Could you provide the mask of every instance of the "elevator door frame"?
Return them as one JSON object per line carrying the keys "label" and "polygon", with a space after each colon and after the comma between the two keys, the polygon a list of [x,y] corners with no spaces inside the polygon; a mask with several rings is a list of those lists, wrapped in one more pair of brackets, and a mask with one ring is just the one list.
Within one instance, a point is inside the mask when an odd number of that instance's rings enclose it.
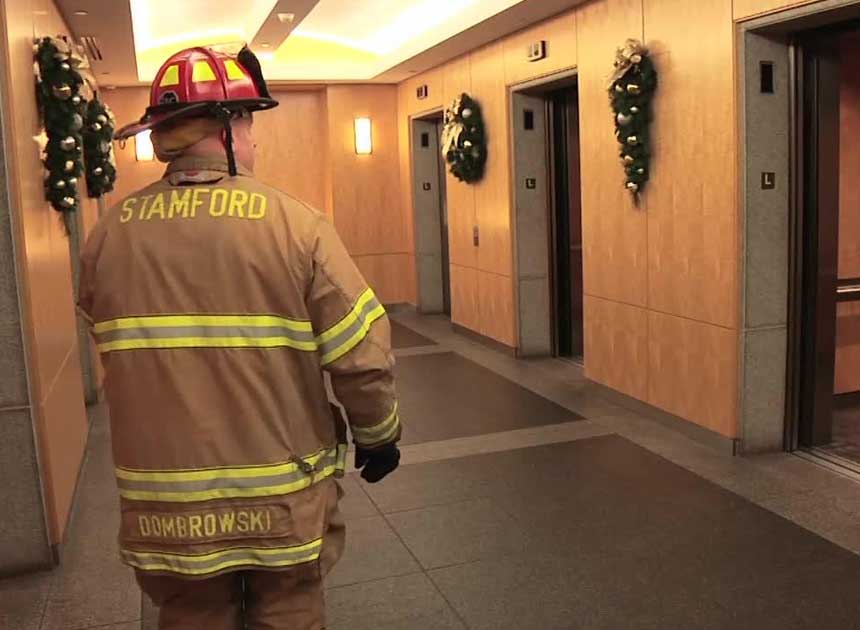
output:
{"label": "elevator door frame", "polygon": [[[556,356],[555,318],[554,241],[554,208],[551,156],[551,145],[548,97],[550,93],[578,83],[578,73],[574,68],[510,87],[509,96],[513,214],[515,305],[517,316],[518,355],[524,357]],[[521,142],[528,145],[532,153],[540,145],[540,164],[524,159],[517,147]],[[530,129],[525,126],[523,116],[527,108],[534,114],[535,126]],[[529,140],[527,135],[532,132],[539,133]]]}

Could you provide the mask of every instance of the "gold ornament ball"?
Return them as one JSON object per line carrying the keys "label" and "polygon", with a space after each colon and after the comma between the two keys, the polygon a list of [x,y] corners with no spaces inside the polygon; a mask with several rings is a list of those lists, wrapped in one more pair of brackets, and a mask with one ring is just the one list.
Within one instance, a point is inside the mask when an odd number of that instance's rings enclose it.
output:
{"label": "gold ornament ball", "polygon": [[92,171],[94,175],[99,176],[103,174],[103,172],[104,172],[102,167],[97,167]]}
{"label": "gold ornament ball", "polygon": [[473,112],[470,108],[464,108],[462,112],[462,118],[467,119],[471,117]]}
{"label": "gold ornament ball", "polygon": [[82,101],[82,99],[79,95],[75,95],[72,99],[72,103],[75,105],[80,105]]}
{"label": "gold ornament ball", "polygon": [[75,167],[74,161],[70,160],[69,160],[65,162],[64,168],[65,172],[73,172]]}
{"label": "gold ornament ball", "polygon": [[636,172],[640,175],[644,175],[645,173],[645,169],[643,168],[638,168]]}
{"label": "gold ornament ball", "polygon": [[98,122],[102,124],[102,125],[107,124],[108,120],[108,119],[105,115],[101,114],[99,114],[96,119]]}
{"label": "gold ornament ball", "polygon": [[639,108],[635,106],[634,106],[630,108],[630,112],[635,115],[639,113]]}
{"label": "gold ornament ball", "polygon": [[639,95],[641,92],[641,87],[637,84],[629,84],[627,87],[627,92],[632,95]]}
{"label": "gold ornament ball", "polygon": [[633,182],[628,182],[626,186],[628,190],[629,190],[634,193],[638,192],[639,190],[639,186],[637,183]]}
{"label": "gold ornament ball", "polygon": [[100,123],[96,122],[91,125],[91,127],[92,129],[97,132],[101,130],[102,129],[102,125]]}
{"label": "gold ornament ball", "polygon": [[61,84],[63,85],[53,87],[52,90],[53,95],[58,99],[63,100],[69,99],[72,95],[72,88],[67,84]]}
{"label": "gold ornament ball", "polygon": [[65,151],[69,151],[75,148],[76,144],[75,138],[71,136],[65,137],[60,143],[60,147]]}
{"label": "gold ornament ball", "polygon": [[68,63],[62,63],[61,66],[60,66],[63,71],[68,71],[72,68],[71,67]]}
{"label": "gold ornament ball", "polygon": [[65,197],[61,200],[60,205],[65,208],[70,208],[74,207],[76,201],[74,197]]}
{"label": "gold ornament ball", "polygon": [[623,161],[625,165],[631,165],[635,162],[635,158],[632,157],[632,156],[626,155],[623,157]]}
{"label": "gold ornament ball", "polygon": [[615,91],[618,93],[622,93],[624,92],[624,88],[620,84],[616,84],[615,87]]}
{"label": "gold ornament ball", "polygon": [[69,177],[67,181],[69,186],[76,186],[78,182],[78,179],[75,177]]}
{"label": "gold ornament ball", "polygon": [[641,55],[639,54],[633,54],[630,59],[633,64],[639,64],[641,63],[643,59]]}
{"label": "gold ornament ball", "polygon": [[631,146],[636,146],[638,143],[638,137],[636,136],[629,136],[627,139],[627,144]]}
{"label": "gold ornament ball", "polygon": [[616,117],[617,123],[622,126],[626,126],[630,125],[633,121],[633,117],[622,112],[619,112]]}
{"label": "gold ornament ball", "polygon": [[66,181],[62,180],[58,180],[53,184],[54,188],[62,190],[67,186]]}

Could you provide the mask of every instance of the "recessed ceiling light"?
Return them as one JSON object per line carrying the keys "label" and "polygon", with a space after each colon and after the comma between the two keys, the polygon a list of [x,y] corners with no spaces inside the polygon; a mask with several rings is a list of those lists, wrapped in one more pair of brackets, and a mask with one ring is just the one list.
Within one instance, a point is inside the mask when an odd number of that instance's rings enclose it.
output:
{"label": "recessed ceiling light", "polygon": [[262,44],[261,42],[261,47],[264,48],[270,48],[271,44],[267,42],[263,42]]}
{"label": "recessed ceiling light", "polygon": [[295,18],[296,17],[294,13],[277,13],[278,20],[282,23],[290,23],[294,22]]}
{"label": "recessed ceiling light", "polygon": [[74,15],[77,16],[86,16],[88,15],[88,11],[82,10],[76,10],[78,11],[74,11]]}

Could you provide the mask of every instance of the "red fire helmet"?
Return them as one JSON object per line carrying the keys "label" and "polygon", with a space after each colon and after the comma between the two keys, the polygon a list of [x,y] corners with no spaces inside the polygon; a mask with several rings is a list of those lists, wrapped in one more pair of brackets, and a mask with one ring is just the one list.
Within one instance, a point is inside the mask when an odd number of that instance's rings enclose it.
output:
{"label": "red fire helmet", "polygon": [[186,117],[211,116],[221,119],[229,127],[229,121],[236,113],[272,109],[279,103],[270,96],[257,57],[245,46],[235,57],[211,47],[195,47],[178,52],[168,59],[159,70],[151,87],[150,104],[140,121],[125,126],[117,132],[116,139],[125,139],[144,131],[156,128],[164,123]]}

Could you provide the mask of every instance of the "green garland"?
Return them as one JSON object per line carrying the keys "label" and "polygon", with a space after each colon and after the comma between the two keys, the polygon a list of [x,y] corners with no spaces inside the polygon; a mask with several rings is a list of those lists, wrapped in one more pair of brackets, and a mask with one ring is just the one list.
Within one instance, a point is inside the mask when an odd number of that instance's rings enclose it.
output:
{"label": "green garland", "polygon": [[37,97],[43,115],[47,138],[43,159],[47,174],[45,181],[45,194],[54,209],[60,212],[73,212],[79,208],[78,179],[83,173],[81,132],[86,104],[80,92],[84,80],[77,69],[83,61],[66,39],[44,38],[37,42],[35,50],[37,70]]}
{"label": "green garland", "polygon": [[97,198],[113,190],[116,174],[115,160],[113,150],[113,140],[115,125],[115,119],[109,108],[95,95],[87,106],[83,139],[87,186],[88,193],[91,198]]}
{"label": "green garland", "polygon": [[614,73],[610,81],[609,91],[612,108],[615,115],[616,137],[622,148],[620,155],[626,173],[626,188],[638,199],[650,177],[650,163],[651,151],[650,124],[652,120],[652,102],[657,86],[657,73],[648,51],[640,41],[628,39],[625,46],[617,50]]}
{"label": "green garland", "polygon": [[478,182],[483,176],[487,157],[487,149],[484,125],[479,104],[466,94],[461,94],[445,112],[445,123],[443,131],[443,154],[450,167],[451,173],[459,180],[468,183]]}

